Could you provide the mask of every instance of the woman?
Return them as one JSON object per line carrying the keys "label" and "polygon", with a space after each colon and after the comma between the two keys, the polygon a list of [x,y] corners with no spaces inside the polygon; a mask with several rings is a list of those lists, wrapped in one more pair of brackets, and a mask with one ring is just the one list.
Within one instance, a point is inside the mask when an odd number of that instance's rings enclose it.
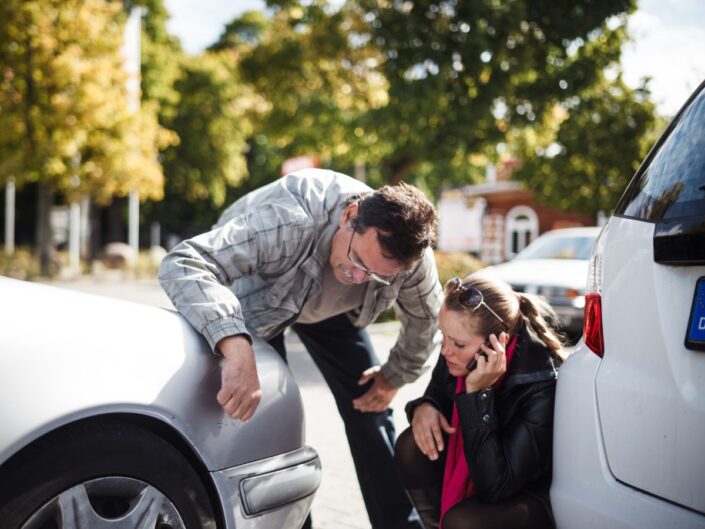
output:
{"label": "woman", "polygon": [[444,337],[441,355],[423,397],[408,403],[406,410],[411,427],[401,434],[396,444],[396,458],[406,488],[427,528],[458,529],[485,528],[537,528],[554,527],[549,498],[551,472],[553,411],[557,368],[561,362],[562,338],[556,329],[556,314],[540,297],[514,292],[506,283],[472,274],[463,281],[454,277],[445,286],[446,297],[439,316],[439,325]]}

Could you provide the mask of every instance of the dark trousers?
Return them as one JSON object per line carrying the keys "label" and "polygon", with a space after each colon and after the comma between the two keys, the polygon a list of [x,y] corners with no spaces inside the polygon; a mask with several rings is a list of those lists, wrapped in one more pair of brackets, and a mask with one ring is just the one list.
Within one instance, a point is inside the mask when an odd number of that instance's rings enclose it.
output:
{"label": "dark trousers", "polygon": [[[393,456],[395,433],[390,410],[380,413],[362,413],[353,409],[352,401],[363,394],[371,387],[371,383],[361,387],[357,383],[364,370],[379,363],[366,330],[354,327],[346,315],[340,315],[315,324],[296,324],[292,326],[318,367],[332,392],[344,424],[358,480],[371,524],[373,529],[423,529],[417,516],[403,489]],[[286,359],[283,334],[270,340],[270,344]],[[304,526],[310,528],[310,518]]]}
{"label": "dark trousers", "polygon": [[[494,503],[484,503],[475,496],[461,500],[447,511],[443,517],[442,524],[443,529],[555,529],[550,507],[524,489],[507,498]],[[445,460],[445,451],[437,461],[430,461],[416,445],[411,428],[407,428],[399,437],[396,446],[396,458],[404,485],[414,500],[428,528],[438,528],[440,523],[440,506]],[[448,445],[447,438],[444,434],[446,448]]]}

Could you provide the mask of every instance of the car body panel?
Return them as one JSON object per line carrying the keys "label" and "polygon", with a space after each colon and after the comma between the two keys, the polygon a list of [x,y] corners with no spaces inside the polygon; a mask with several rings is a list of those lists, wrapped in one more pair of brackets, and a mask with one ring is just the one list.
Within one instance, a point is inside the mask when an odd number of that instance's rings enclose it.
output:
{"label": "car body panel", "polygon": [[705,81],[694,93],[662,135],[627,188],[595,249],[589,268],[590,319],[587,330],[590,347],[581,342],[570,358],[562,365],[558,379],[554,423],[554,458],[551,502],[558,528],[705,528],[705,386],[705,351],[685,345],[697,283],[705,274],[705,150]]}
{"label": "car body panel", "polygon": [[[229,527],[246,527],[250,529],[263,529],[300,527],[308,514],[313,500],[313,494],[302,495],[308,490],[316,489],[320,483],[321,475],[320,461],[315,451],[307,447],[294,452],[216,472],[212,474],[215,483],[230,508],[226,508],[224,514]],[[288,495],[293,498],[299,498],[280,507],[260,513],[256,516],[249,515],[244,506],[247,502],[244,484],[254,476],[263,477],[275,476],[273,480],[267,484],[273,495]],[[306,467],[303,483],[292,480],[290,475],[283,475],[277,480],[277,474],[283,474],[288,470]],[[286,498],[276,498],[276,502],[283,502]]]}
{"label": "car body panel", "polygon": [[694,512],[663,500],[620,482],[612,475],[604,449],[603,434],[598,415],[598,405],[595,392],[595,380],[601,367],[601,359],[587,348],[582,341],[560,369],[556,397],[554,423],[561,426],[554,429],[553,475],[550,496],[557,528],[584,529],[606,528],[615,529],[662,529],[668,527],[683,529],[705,529],[705,518]]}
{"label": "car body panel", "polygon": [[272,348],[260,340],[255,346],[263,398],[255,416],[246,423],[230,419],[215,400],[220,382],[219,360],[209,350],[205,341],[174,311],[41,285],[0,278],[0,321],[13,323],[13,327],[0,335],[2,366],[0,373],[0,399],[3,417],[11,417],[11,423],[0,429],[0,463],[24,444],[63,424],[94,415],[122,412],[150,415],[168,423],[191,444],[209,470],[217,470],[299,449],[304,445],[303,410],[298,389],[288,368]]}
{"label": "car body panel", "polygon": [[[0,337],[0,416],[4,420],[0,433],[0,465],[34,441],[55,430],[89,418],[122,421],[133,415],[158,421],[184,440],[207,471],[217,492],[226,528],[269,529],[301,526],[308,513],[322,474],[317,452],[304,444],[304,419],[300,393],[286,364],[268,344],[255,337],[254,346],[263,397],[255,416],[245,423],[228,418],[215,399],[220,385],[220,360],[211,353],[205,340],[175,311],[14,280],[0,278],[0,320],[5,324]],[[265,506],[251,514],[244,506],[258,503]],[[240,486],[244,478],[255,484],[247,489]],[[275,493],[273,498],[266,497],[270,486]]]}
{"label": "car body panel", "polygon": [[[596,394],[608,463],[615,478],[642,490],[705,513],[705,486],[693,487],[694,482],[705,485],[705,457],[702,453],[705,436],[705,353],[685,349],[684,341],[696,280],[705,274],[705,266],[668,266],[655,264],[653,256],[654,223],[614,217],[610,222],[606,243],[609,253],[604,263],[603,326],[606,351],[596,379]],[[631,318],[619,317],[630,313],[638,316]]]}

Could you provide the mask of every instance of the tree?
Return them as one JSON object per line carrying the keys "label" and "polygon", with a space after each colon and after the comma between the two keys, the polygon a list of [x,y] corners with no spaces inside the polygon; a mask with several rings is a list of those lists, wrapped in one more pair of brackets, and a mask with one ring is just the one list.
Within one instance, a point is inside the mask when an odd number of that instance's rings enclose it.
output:
{"label": "tree", "polygon": [[613,81],[601,78],[599,82],[587,87],[571,98],[548,109],[542,119],[543,126],[526,128],[512,132],[510,139],[515,154],[523,163],[515,174],[516,179],[524,182],[542,200],[562,210],[583,211],[596,215],[598,211],[608,212],[613,208],[653,142],[655,121],[653,104],[648,100],[648,91],[645,86],[633,91],[619,77]]}
{"label": "tree", "polygon": [[49,213],[56,192],[61,192],[69,199],[88,194],[103,202],[109,201],[113,195],[124,195],[133,189],[138,189],[142,197],[159,197],[162,192],[162,172],[156,156],[159,143],[166,140],[157,124],[154,106],[145,105],[139,114],[129,109],[120,47],[122,42],[124,15],[119,4],[101,0],[8,0],[0,4],[0,62],[4,69],[0,85],[0,152],[0,182],[14,175],[19,185],[29,182],[39,183],[37,238],[43,274],[48,272],[53,250],[51,241]]}
{"label": "tree", "polygon": [[378,51],[357,40],[360,28],[364,27],[360,12],[351,5],[345,4],[338,9],[331,9],[326,1],[310,2],[284,1],[270,2],[270,16],[255,12],[246,13],[228,25],[224,33],[211,49],[216,50],[227,49],[237,53],[238,65],[244,81],[252,85],[269,106],[259,119],[250,142],[252,152],[250,167],[251,178],[261,183],[277,177],[282,162],[289,157],[301,155],[317,156],[324,163],[334,163],[336,167],[352,167],[356,161],[368,159],[377,142],[365,132],[360,117],[370,109],[386,104],[386,81],[376,69],[380,59]]}
{"label": "tree", "polygon": [[[456,2],[446,0],[400,1],[356,0],[368,25],[366,41],[381,49],[384,59],[380,67],[389,85],[389,99],[386,105],[369,113],[366,128],[379,138],[394,138],[392,149],[382,160],[389,180],[395,182],[406,178],[425,164],[442,168],[444,181],[467,181],[471,154],[483,153],[503,139],[510,126],[519,123],[533,123],[547,108],[595,83],[603,70],[619,58],[627,14],[635,9],[635,0],[571,0],[566,2],[515,0],[472,0]],[[432,187],[439,187],[440,181],[436,180]]]}
{"label": "tree", "polygon": [[246,156],[248,148],[247,139],[253,131],[252,112],[263,103],[253,90],[240,82],[237,71],[232,67],[232,58],[228,51],[204,53],[184,60],[180,76],[174,86],[180,101],[173,118],[168,124],[180,137],[179,143],[164,151],[163,157],[165,173],[167,177],[165,190],[167,199],[164,204],[153,204],[151,214],[162,221],[169,230],[183,231],[184,226],[178,223],[186,217],[200,225],[212,224],[218,211],[225,202],[229,188],[240,185],[248,176]]}

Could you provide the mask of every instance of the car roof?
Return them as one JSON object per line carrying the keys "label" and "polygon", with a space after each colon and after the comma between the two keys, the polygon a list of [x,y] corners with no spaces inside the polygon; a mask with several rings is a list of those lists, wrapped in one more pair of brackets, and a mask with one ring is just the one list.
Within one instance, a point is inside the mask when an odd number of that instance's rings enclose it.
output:
{"label": "car roof", "polygon": [[589,227],[581,227],[563,228],[555,229],[544,232],[541,236],[549,235],[556,236],[569,236],[592,235],[597,236],[602,228],[594,225]]}

